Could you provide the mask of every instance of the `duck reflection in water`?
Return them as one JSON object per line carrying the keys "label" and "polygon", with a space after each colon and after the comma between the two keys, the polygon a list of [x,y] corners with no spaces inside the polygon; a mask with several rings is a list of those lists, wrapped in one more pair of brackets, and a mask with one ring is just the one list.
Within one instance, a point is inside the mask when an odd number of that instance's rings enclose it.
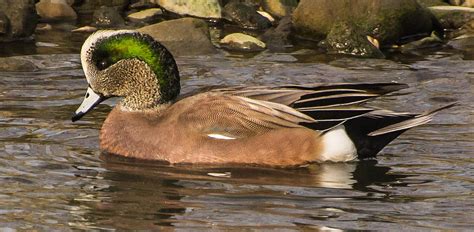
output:
{"label": "duck reflection in water", "polygon": [[[249,213],[263,214],[273,217],[272,209],[286,207],[321,214],[320,210],[324,210],[342,200],[365,198],[372,200],[385,197],[386,194],[370,187],[375,186],[384,186],[396,183],[400,184],[405,175],[391,174],[389,167],[377,165],[377,161],[373,160],[345,163],[329,163],[313,164],[303,168],[281,169],[254,167],[231,167],[193,166],[187,165],[171,167],[167,165],[148,163],[134,163],[130,165],[131,161],[109,160],[103,164],[106,171],[98,172],[95,180],[106,183],[105,188],[93,188],[83,189],[93,200],[74,199],[83,210],[83,218],[88,219],[87,228],[162,229],[170,226],[186,228],[190,226],[208,226],[214,220],[228,226],[232,221],[237,225],[244,224],[249,226],[254,225],[252,221],[243,222],[239,217]],[[265,218],[254,220],[255,226],[261,219],[265,224]],[[314,225],[319,225],[322,221],[314,220]]]}

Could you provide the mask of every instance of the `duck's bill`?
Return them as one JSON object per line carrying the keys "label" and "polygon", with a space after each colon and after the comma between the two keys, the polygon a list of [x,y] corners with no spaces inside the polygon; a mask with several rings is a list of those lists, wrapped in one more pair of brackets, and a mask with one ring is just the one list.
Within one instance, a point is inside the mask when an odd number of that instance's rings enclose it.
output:
{"label": "duck's bill", "polygon": [[72,117],[72,121],[74,122],[80,119],[97,105],[106,99],[106,97],[102,96],[102,95],[95,92],[90,88],[92,87],[88,87],[85,97],[82,103],[79,107],[74,113]]}

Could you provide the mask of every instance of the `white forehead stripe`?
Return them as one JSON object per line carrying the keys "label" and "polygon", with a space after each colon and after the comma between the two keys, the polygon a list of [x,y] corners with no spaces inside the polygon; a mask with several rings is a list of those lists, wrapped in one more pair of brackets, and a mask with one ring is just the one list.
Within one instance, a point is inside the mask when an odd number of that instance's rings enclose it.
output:
{"label": "white forehead stripe", "polygon": [[134,30],[100,30],[90,35],[86,40],[82,46],[81,51],[81,63],[88,83],[90,82],[89,77],[90,79],[90,74],[89,72],[91,69],[90,65],[93,65],[90,63],[91,57],[91,48],[93,48],[96,42],[104,38],[105,38],[120,34],[134,33],[138,32]]}

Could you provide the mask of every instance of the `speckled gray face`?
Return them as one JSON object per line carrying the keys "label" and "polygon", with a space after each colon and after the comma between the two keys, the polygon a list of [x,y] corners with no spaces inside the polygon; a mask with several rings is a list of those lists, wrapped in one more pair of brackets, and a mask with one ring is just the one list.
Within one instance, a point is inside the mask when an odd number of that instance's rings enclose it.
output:
{"label": "speckled gray face", "polygon": [[89,88],[83,103],[75,113],[73,120],[77,120],[102,101],[109,97],[119,96],[124,98],[121,102],[121,108],[134,111],[139,110],[144,110],[156,107],[160,104],[174,100],[179,93],[180,87],[178,69],[173,57],[163,46],[148,35],[142,34],[135,31],[127,30],[112,31],[108,30],[104,31],[99,31],[91,35],[84,43],[81,50],[81,61],[88,84]]}

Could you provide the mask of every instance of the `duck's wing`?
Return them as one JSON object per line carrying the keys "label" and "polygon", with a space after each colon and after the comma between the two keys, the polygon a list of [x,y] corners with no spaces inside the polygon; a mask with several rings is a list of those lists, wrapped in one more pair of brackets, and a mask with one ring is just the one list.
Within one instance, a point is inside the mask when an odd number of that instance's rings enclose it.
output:
{"label": "duck's wing", "polygon": [[227,138],[231,139],[247,137],[267,132],[274,129],[303,127],[300,123],[311,123],[316,121],[314,119],[288,106],[278,103],[251,99],[246,97],[212,93],[199,94],[182,100],[175,104],[174,108],[182,108],[178,121],[186,124],[190,130],[196,130],[211,137]]}
{"label": "duck's wing", "polygon": [[289,106],[317,121],[311,123],[311,129],[326,130],[342,123],[348,120],[365,115],[376,109],[359,106],[363,103],[369,100],[407,87],[407,84],[391,83],[359,83],[355,84],[345,83],[338,83],[334,84],[293,85],[280,86],[234,87],[210,90],[213,92],[230,95],[247,97],[253,99],[283,104]]}

